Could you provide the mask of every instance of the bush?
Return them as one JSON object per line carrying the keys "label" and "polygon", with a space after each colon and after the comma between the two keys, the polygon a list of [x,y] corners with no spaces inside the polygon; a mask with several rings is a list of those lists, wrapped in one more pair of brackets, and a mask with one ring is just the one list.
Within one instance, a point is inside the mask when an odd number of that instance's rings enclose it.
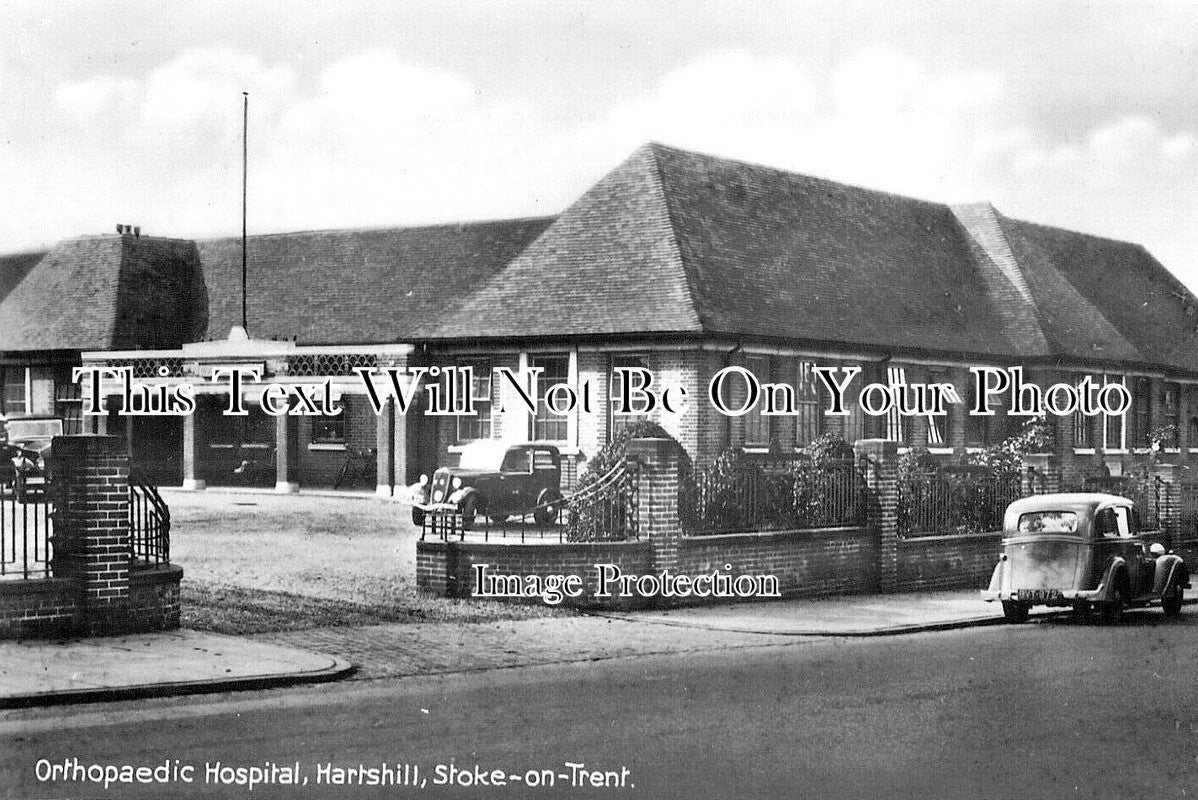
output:
{"label": "bush", "polygon": [[[587,468],[579,478],[579,486],[573,497],[583,496],[582,502],[571,501],[567,535],[568,541],[609,541],[626,539],[630,525],[631,503],[621,487],[614,487],[592,496],[587,490],[617,465],[626,461],[629,441],[639,438],[662,438],[677,443],[676,439],[657,423],[649,420],[638,420],[624,428],[589,460]],[[693,461],[679,445],[680,456],[679,463],[680,509],[684,504],[682,495],[693,482]]]}

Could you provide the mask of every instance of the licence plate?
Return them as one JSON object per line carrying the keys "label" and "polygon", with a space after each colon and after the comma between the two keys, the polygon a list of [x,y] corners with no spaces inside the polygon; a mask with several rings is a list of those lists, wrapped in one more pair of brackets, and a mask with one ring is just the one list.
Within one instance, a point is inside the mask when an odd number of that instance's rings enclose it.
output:
{"label": "licence plate", "polygon": [[1034,589],[1030,590],[1024,589],[1017,592],[1018,599],[1022,601],[1035,602],[1044,602],[1063,599],[1063,595],[1060,590],[1050,589]]}

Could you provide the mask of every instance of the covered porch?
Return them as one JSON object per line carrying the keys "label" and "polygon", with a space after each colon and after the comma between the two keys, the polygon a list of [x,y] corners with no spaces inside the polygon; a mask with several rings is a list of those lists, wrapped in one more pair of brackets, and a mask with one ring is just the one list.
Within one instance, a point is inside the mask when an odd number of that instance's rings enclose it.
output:
{"label": "covered porch", "polygon": [[[401,415],[391,399],[376,413],[361,378],[353,370],[408,366],[412,345],[302,346],[286,341],[251,339],[236,327],[226,340],[187,344],[176,350],[103,351],[82,353],[82,367],[103,367],[100,405],[107,413],[83,416],[85,430],[123,436],[136,468],[165,484],[196,490],[222,486],[270,488],[283,494],[309,489],[368,491],[387,498],[415,478],[409,474],[416,455],[415,415]],[[193,411],[151,415],[121,413],[128,401],[137,409],[145,397],[131,397],[117,371],[126,371],[140,391],[156,399],[188,393],[194,397]],[[268,413],[260,403],[264,390],[271,386],[275,414]],[[233,370],[240,375],[239,404],[233,401]],[[85,380],[84,405],[86,411],[93,387]]]}

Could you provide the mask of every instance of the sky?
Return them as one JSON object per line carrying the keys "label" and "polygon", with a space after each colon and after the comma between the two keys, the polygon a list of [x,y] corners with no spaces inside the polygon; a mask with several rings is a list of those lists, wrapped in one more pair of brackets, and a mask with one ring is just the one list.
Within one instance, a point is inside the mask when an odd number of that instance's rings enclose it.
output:
{"label": "sky", "polygon": [[37,249],[69,236],[114,232],[117,223],[138,224],[146,234],[191,238],[241,234],[242,92],[249,92],[249,233],[399,225],[556,214],[645,141],[653,141],[941,202],[990,201],[1006,215],[1141,243],[1193,289],[1198,281],[1198,3],[1127,2],[705,2],[594,1],[286,3],[282,2],[0,2],[0,253]]}

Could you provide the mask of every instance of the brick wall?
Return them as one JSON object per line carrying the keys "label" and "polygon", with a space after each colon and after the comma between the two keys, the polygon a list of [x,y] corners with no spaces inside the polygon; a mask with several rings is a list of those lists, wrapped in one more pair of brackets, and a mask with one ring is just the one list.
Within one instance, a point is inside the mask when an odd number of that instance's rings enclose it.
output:
{"label": "brick wall", "polygon": [[139,631],[156,631],[177,629],[180,624],[180,582],[183,574],[182,567],[168,564],[152,568],[133,570],[129,577],[130,596],[129,609],[131,629]]}
{"label": "brick wall", "polygon": [[115,436],[57,436],[52,443],[52,459],[56,469],[49,491],[54,507],[51,568],[54,577],[0,582],[0,638],[70,634],[101,635],[178,627],[180,568],[166,565],[146,570],[131,562],[130,551],[128,470],[130,464],[122,440]]}
{"label": "brick wall", "polygon": [[76,580],[61,578],[42,578],[44,579],[0,581],[0,638],[50,637],[70,634],[75,628],[76,618],[79,611],[79,585]]}
{"label": "brick wall", "polygon": [[783,596],[813,596],[875,592],[877,585],[877,536],[869,528],[838,528],[829,529],[691,537],[685,537],[680,541],[678,571],[687,574],[704,574],[731,566],[730,575],[772,575],[777,576]]}
{"label": "brick wall", "polygon": [[898,544],[898,585],[902,591],[918,591],[940,589],[975,588],[981,590],[987,587],[1001,552],[1001,531],[974,535],[925,537],[900,540]]}
{"label": "brick wall", "polygon": [[[563,605],[586,607],[597,606],[624,607],[638,604],[636,600],[602,600],[594,597],[598,576],[596,564],[612,563],[626,574],[652,573],[651,551],[647,542],[504,544],[500,543],[419,541],[417,545],[417,589],[440,595],[455,597],[470,597],[476,594],[474,564],[487,564],[488,572],[515,575],[580,575],[585,586],[583,597],[563,600]],[[528,598],[512,598],[513,602],[542,603],[538,597]]]}

